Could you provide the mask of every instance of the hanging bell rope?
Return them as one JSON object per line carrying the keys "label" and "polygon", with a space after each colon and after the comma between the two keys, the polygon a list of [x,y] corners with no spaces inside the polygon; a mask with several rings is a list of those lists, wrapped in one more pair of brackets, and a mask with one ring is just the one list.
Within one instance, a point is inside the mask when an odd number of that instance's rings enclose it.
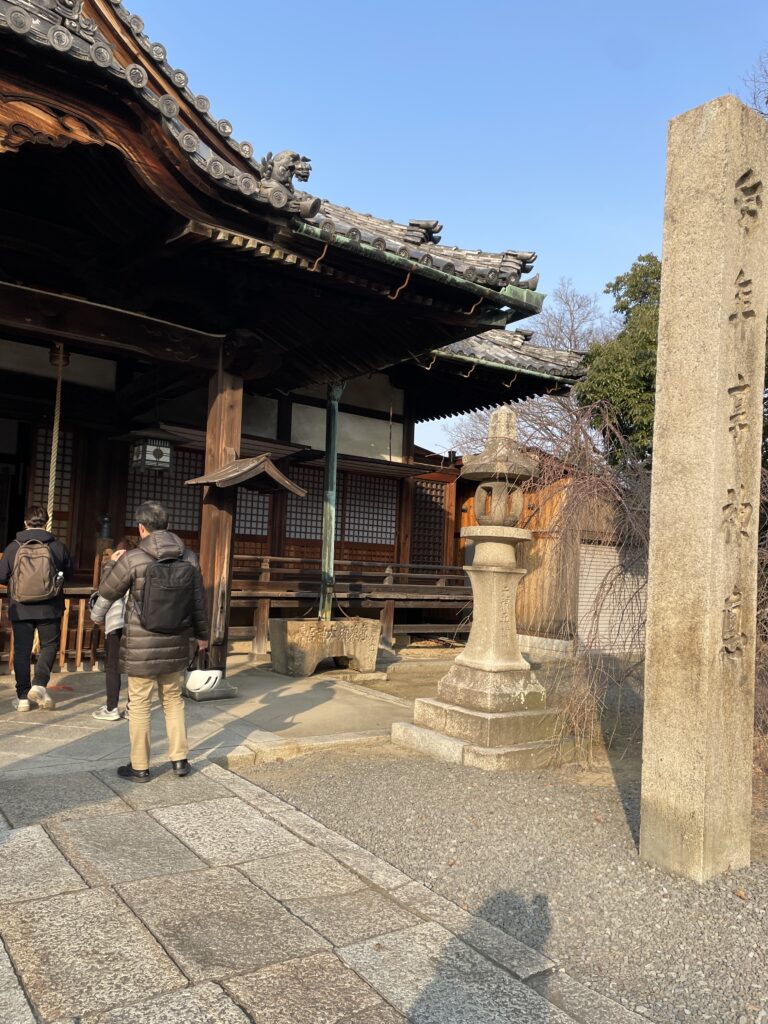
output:
{"label": "hanging bell rope", "polygon": [[47,504],[47,530],[52,531],[56,492],[56,485],[58,462],[62,386],[63,369],[68,360],[62,343],[58,343],[51,349],[50,356],[51,361],[57,368],[57,377],[50,459]]}

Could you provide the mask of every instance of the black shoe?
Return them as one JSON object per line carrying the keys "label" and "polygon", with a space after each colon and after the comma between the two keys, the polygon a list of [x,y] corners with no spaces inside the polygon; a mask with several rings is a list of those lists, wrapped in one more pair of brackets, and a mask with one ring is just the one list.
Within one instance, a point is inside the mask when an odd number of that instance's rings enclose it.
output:
{"label": "black shoe", "polygon": [[183,760],[171,761],[171,764],[174,772],[177,777],[183,777],[189,774],[191,770],[191,767],[187,759],[181,759]]}
{"label": "black shoe", "polygon": [[117,773],[119,777],[135,782],[144,783],[150,781],[150,773],[148,769],[144,770],[135,770],[129,762],[128,764],[117,768]]}

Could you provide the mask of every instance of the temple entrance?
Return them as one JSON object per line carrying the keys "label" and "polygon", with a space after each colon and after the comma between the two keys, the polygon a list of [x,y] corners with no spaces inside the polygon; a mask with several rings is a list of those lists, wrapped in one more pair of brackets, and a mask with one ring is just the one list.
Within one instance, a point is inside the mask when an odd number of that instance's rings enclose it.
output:
{"label": "temple entrance", "polygon": [[27,424],[14,420],[0,419],[0,549],[8,542],[22,526],[26,499],[28,454],[29,448],[29,428]]}

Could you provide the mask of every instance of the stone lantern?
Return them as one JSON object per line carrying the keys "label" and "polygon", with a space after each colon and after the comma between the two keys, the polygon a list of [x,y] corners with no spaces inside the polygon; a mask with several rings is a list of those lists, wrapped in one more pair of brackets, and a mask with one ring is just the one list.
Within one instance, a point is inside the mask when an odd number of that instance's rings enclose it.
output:
{"label": "stone lantern", "polygon": [[546,693],[519,649],[515,609],[517,589],[526,571],[518,565],[518,550],[533,539],[532,531],[516,526],[524,505],[521,484],[532,476],[536,463],[517,446],[515,415],[511,408],[503,407],[492,414],[488,439],[481,455],[465,457],[462,477],[479,481],[474,500],[477,525],[461,529],[466,542],[467,570],[472,585],[474,606],[473,621],[467,645],[438,684],[438,699],[417,699],[414,708],[414,723],[395,723],[392,732],[393,742],[460,763],[490,770],[534,768],[574,758],[574,742],[556,742],[559,713],[546,708]]}

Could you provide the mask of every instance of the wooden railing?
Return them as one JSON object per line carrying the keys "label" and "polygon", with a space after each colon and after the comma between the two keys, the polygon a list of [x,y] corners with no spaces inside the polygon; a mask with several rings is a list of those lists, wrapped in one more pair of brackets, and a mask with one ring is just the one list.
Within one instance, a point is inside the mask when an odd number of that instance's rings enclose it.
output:
{"label": "wooden railing", "polygon": [[[456,631],[462,625],[455,621],[458,614],[471,604],[472,595],[467,575],[460,567],[364,561],[337,560],[335,564],[334,602],[346,614],[378,611],[381,619],[383,639],[391,644],[396,633],[427,633]],[[264,653],[267,648],[268,621],[273,609],[288,610],[305,613],[319,600],[320,575],[320,558],[292,558],[269,556],[235,555],[233,570],[232,607],[253,609],[253,653]],[[434,612],[435,622],[409,623],[395,620],[395,609],[415,609]]]}
{"label": "wooden railing", "polygon": [[[103,655],[103,637],[101,628],[90,621],[87,603],[94,587],[74,584],[64,586],[64,612],[61,623],[61,636],[58,657],[58,670],[62,672],[70,668],[80,672],[85,669],[96,670],[98,658]],[[13,636],[8,617],[8,606],[7,589],[3,585],[0,589],[0,660],[13,664]]]}
{"label": "wooden railing", "polygon": [[[460,567],[343,560],[336,562],[334,597],[335,608],[343,614],[361,614],[381,617],[383,640],[392,644],[395,634],[467,632],[468,626],[463,619],[471,606],[472,595],[467,576]],[[235,618],[243,619],[243,610],[250,612],[247,625],[231,625],[230,638],[251,640],[253,653],[264,654],[268,646],[268,622],[273,611],[310,615],[319,598],[320,558],[292,558],[269,556],[235,555],[233,568],[232,605]],[[91,621],[87,602],[93,586],[73,583],[64,587],[65,609],[61,625],[61,639],[58,661],[59,671],[95,670],[103,652],[103,628]],[[9,621],[6,588],[0,585],[0,661],[11,664],[13,656],[13,639]],[[417,610],[422,620],[429,612],[429,621],[411,622],[396,616],[396,610]]]}

